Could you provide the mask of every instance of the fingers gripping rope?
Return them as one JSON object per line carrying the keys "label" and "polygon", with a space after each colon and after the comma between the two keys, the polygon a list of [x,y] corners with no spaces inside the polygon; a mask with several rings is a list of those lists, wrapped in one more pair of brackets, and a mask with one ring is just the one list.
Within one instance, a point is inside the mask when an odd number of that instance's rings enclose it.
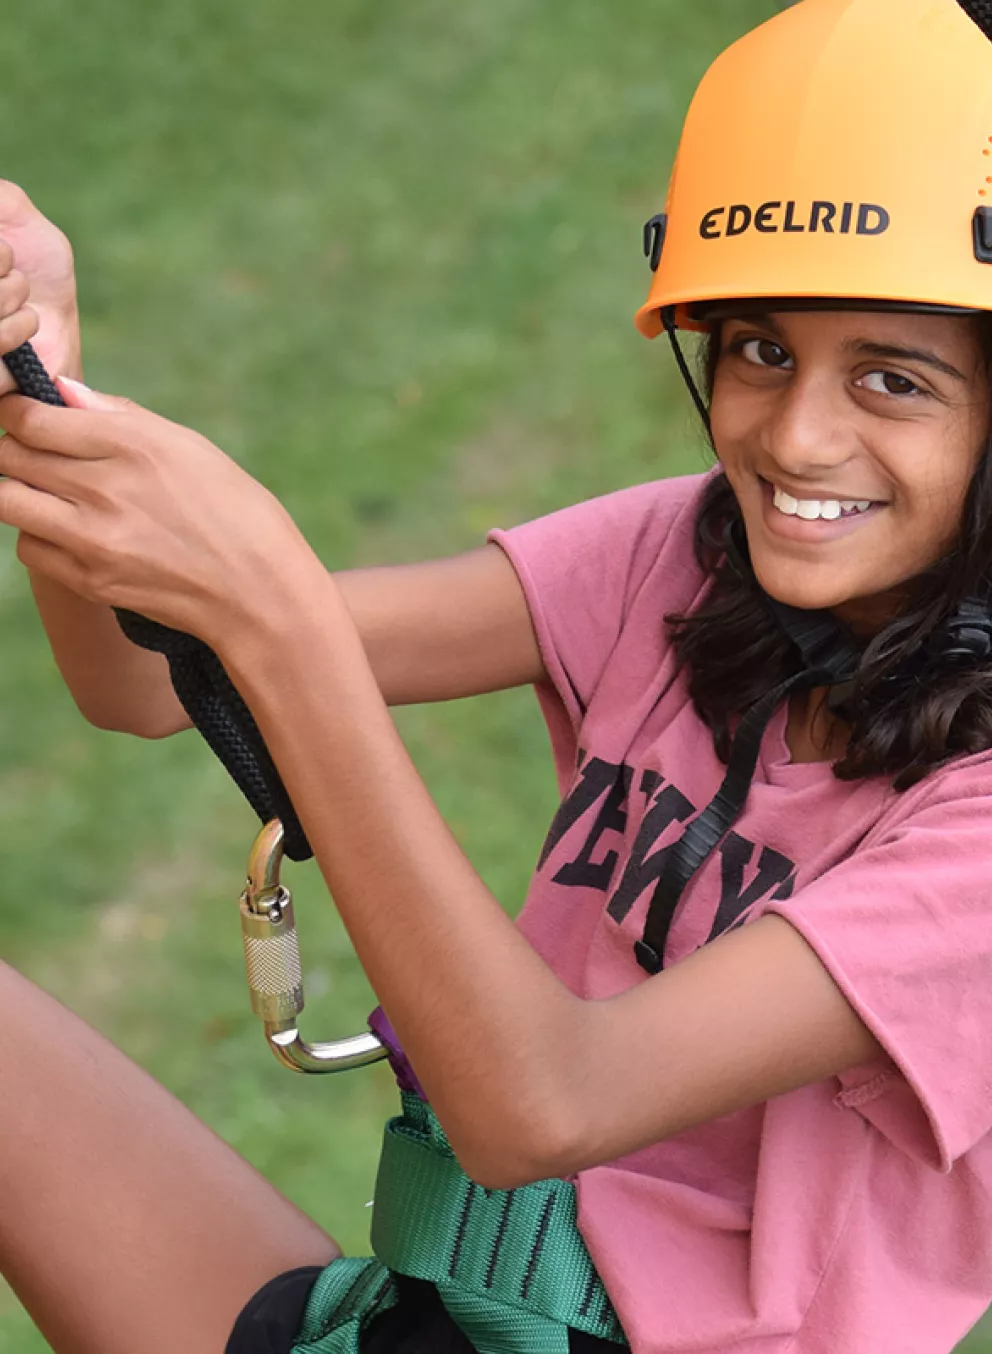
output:
{"label": "fingers gripping rope", "polygon": [[[184,709],[264,824],[278,818],[284,826],[284,853],[294,860],[307,860],[313,852],[254,719],[216,655],[201,640],[128,611],[117,610],[117,618],[126,637],[138,646],[165,655],[174,688]],[[63,406],[65,402],[30,344],[25,344],[2,358],[22,393],[48,405]]]}
{"label": "fingers gripping rope", "polygon": [[30,343],[26,343],[6,355],[3,359],[22,394],[49,405],[61,406],[65,403]]}

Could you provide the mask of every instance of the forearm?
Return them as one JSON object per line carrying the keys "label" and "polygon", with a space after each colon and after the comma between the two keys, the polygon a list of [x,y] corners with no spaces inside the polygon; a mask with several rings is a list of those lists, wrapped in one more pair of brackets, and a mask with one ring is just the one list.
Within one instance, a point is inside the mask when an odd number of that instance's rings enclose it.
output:
{"label": "forearm", "polygon": [[[493,1123],[500,1123],[500,1179],[544,1173],[528,1145],[538,1141],[549,1165],[570,1126],[559,1121],[562,1079],[568,1076],[582,1002],[573,997],[524,940],[476,874],[441,819],[396,733],[346,607],[331,579],[325,579],[319,607],[311,606],[295,626],[287,609],[275,607],[266,628],[221,643],[223,661],[254,712],[312,842],[319,863],[368,977],[388,1012],[464,1164],[484,1180],[492,1167]],[[319,628],[305,620],[305,614],[322,618]],[[519,1143],[520,1161],[506,1156]]]}
{"label": "forearm", "polygon": [[34,571],[30,574],[31,587],[56,663],[82,714],[97,727],[151,738],[164,737],[190,726],[189,719],[174,693],[164,657],[136,647],[123,635],[112,608],[84,599],[61,584]]}
{"label": "forearm", "polygon": [[[110,608],[85,599],[61,583],[34,570],[29,570],[32,593],[59,669],[83,715],[98,727],[158,738],[189,726],[189,721],[174,694],[163,657],[136,648],[123,635]],[[42,323],[34,342],[51,375],[83,381],[79,317],[71,253],[67,241],[24,200],[24,209],[35,224],[35,236],[24,244],[24,264],[34,276],[31,301],[37,301]],[[45,241],[52,250],[52,240],[59,241],[55,262],[34,255]],[[22,198],[10,185],[2,185],[8,197]]]}
{"label": "forearm", "polygon": [[[520,586],[502,551],[492,545],[459,557],[403,566],[345,572],[335,575],[336,586],[351,616],[376,683],[387,705],[452,699],[542,680],[544,671]],[[83,714],[97,726],[155,739],[189,727],[189,720],[173,693],[164,659],[137,648],[124,638],[110,609],[87,601],[57,582],[34,571],[31,584],[58,665]],[[319,570],[311,570],[306,584],[316,590],[313,606],[318,614],[326,579]]]}

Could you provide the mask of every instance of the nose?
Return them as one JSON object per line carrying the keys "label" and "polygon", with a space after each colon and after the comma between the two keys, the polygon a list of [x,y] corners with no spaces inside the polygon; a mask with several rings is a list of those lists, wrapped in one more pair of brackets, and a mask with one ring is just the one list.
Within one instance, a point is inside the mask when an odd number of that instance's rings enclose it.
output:
{"label": "nose", "polygon": [[763,449],[778,467],[796,479],[813,479],[846,463],[857,451],[860,445],[850,403],[843,385],[828,373],[814,370],[797,371],[793,379],[783,384],[764,424],[761,441]]}

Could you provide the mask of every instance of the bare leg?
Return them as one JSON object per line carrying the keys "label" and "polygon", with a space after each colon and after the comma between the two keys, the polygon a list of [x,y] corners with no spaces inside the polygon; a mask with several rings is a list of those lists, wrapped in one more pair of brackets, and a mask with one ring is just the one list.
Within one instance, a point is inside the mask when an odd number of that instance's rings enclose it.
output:
{"label": "bare leg", "polygon": [[141,1069],[57,1002],[9,968],[0,963],[0,1268],[54,1350],[69,1354],[221,1354],[238,1311],[258,1288],[281,1271],[303,1265],[327,1263],[339,1253],[333,1241]]}

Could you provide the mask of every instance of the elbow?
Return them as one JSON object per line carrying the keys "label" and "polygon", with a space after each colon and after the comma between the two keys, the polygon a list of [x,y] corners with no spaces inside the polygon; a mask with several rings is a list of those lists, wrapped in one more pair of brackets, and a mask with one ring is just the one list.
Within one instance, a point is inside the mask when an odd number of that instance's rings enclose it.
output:
{"label": "elbow", "polygon": [[190,727],[188,719],[178,717],[174,711],[162,712],[150,707],[111,706],[76,698],[77,708],[88,723],[101,731],[124,734],[152,741],[163,739]]}
{"label": "elbow", "polygon": [[462,1133],[451,1136],[452,1146],[465,1173],[484,1189],[504,1191],[522,1187],[540,1180],[562,1178],[572,1175],[585,1161],[579,1135],[583,1126],[578,1115],[552,1113],[547,1105],[544,1113],[487,1115],[484,1123],[476,1121]]}
{"label": "elbow", "polygon": [[488,1060],[485,1084],[460,1102],[449,1138],[462,1167],[471,1178],[486,1189],[511,1190],[541,1180],[566,1178],[604,1158],[597,1149],[595,1125],[590,1116],[588,1062],[575,1052],[588,1046],[587,1030],[593,1007],[569,993],[555,1022],[541,1022],[542,1037],[519,1056]]}

